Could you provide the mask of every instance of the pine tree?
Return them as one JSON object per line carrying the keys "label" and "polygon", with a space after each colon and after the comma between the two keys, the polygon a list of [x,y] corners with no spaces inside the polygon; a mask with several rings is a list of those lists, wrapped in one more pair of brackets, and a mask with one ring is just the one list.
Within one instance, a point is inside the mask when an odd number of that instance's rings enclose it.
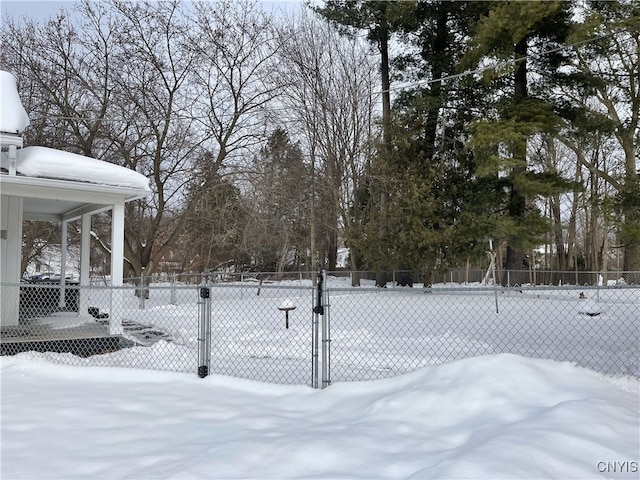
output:
{"label": "pine tree", "polygon": [[[444,268],[465,262],[471,256],[485,256],[484,247],[480,245],[486,234],[478,232],[487,228],[472,224],[477,215],[464,215],[466,209],[473,209],[479,200],[489,198],[480,191],[488,186],[486,181],[478,182],[475,175],[475,158],[465,147],[467,135],[466,127],[484,107],[477,100],[484,87],[470,78],[456,77],[457,65],[466,48],[463,40],[470,35],[470,30],[486,7],[483,3],[424,1],[418,3],[415,16],[401,26],[402,39],[412,47],[396,59],[394,75],[414,86],[399,93],[393,107],[390,125],[390,148],[388,154],[379,156],[375,175],[384,179],[389,193],[389,206],[382,219],[377,220],[374,211],[373,220],[390,225],[383,238],[393,267],[403,269],[423,269]],[[471,239],[472,230],[478,235]]]}
{"label": "pine tree", "polygon": [[287,132],[279,127],[269,137],[266,143],[254,160],[250,177],[251,189],[250,198],[252,206],[248,222],[245,228],[242,242],[259,270],[283,272],[288,265],[294,264],[299,268],[303,262],[308,264],[309,243],[310,170],[303,160],[302,151],[297,144],[292,143]]}
{"label": "pine tree", "polygon": [[[531,71],[543,76],[557,69],[560,56],[542,56],[540,61],[533,61],[530,54],[557,47],[565,42],[570,23],[571,3],[558,1],[531,2],[502,1],[490,3],[490,13],[481,19],[471,42],[472,48],[465,58],[466,66],[476,66],[491,61],[498,62],[495,69],[486,71],[485,78],[494,89],[494,116],[476,123],[472,145],[478,160],[480,173],[503,178],[508,190],[502,217],[496,225],[496,232],[507,245],[506,269],[521,270],[525,265],[525,248],[534,244],[545,226],[533,201],[536,195],[544,191],[549,179],[528,169],[527,142],[533,135],[552,131],[558,127],[560,119],[554,113],[553,106],[531,95]],[[569,184],[557,180],[558,188],[569,188]]]}

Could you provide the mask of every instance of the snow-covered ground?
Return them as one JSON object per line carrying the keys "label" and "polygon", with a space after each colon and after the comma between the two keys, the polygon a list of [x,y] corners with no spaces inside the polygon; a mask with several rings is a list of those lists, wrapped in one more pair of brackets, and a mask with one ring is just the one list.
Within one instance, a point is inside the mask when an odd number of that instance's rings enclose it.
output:
{"label": "snow-covered ground", "polygon": [[[474,286],[454,290],[449,287],[377,289],[366,283],[361,289],[346,288],[346,280],[331,278],[327,313],[331,320],[331,385],[324,389],[310,389],[313,291],[309,282],[297,281],[249,285],[216,285],[212,292],[212,374],[202,380],[196,375],[198,335],[198,287],[185,285],[173,292],[166,286],[154,286],[144,304],[128,290],[124,319],[165,334],[165,339],[151,339],[149,344],[84,359],[67,354],[29,352],[1,359],[1,478],[6,479],[76,479],[343,478],[559,478],[640,478],[640,383],[637,377],[619,375],[638,371],[638,289],[605,289],[582,292],[573,288],[499,291],[497,314],[494,292]],[[92,304],[108,309],[107,289],[91,290]],[[594,368],[613,368],[614,377],[575,365],[580,362]],[[287,330],[282,305],[292,308]],[[64,328],[64,318],[50,318]],[[527,358],[532,356],[572,362]],[[511,349],[527,356],[507,354]]]}
{"label": "snow-covered ground", "polygon": [[504,354],[478,357],[425,368],[393,378],[364,382],[338,383],[320,391],[303,385],[276,385],[216,375],[200,379],[195,374],[106,367],[54,365],[43,354],[25,353],[12,357],[2,357],[1,478],[6,479],[77,479],[348,478],[579,479],[594,478],[637,479],[639,475],[639,381],[631,377],[610,377],[569,364]]}

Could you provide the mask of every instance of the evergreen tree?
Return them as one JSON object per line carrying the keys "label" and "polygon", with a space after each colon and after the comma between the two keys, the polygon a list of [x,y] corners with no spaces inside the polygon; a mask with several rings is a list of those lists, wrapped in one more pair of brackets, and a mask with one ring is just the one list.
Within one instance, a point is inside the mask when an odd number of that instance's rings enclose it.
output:
{"label": "evergreen tree", "polygon": [[[248,213],[249,209],[240,191],[228,178],[224,178],[219,172],[207,168],[211,162],[212,153],[207,153],[198,160],[197,167],[202,174],[211,177],[206,180],[200,179],[190,193],[195,193],[197,197],[193,211],[189,214],[184,234],[179,246],[183,253],[183,269],[199,272],[227,267],[234,267],[240,272],[249,266],[250,260],[242,246],[242,236],[249,220]],[[208,186],[203,193],[199,187],[202,182]]]}
{"label": "evergreen tree", "polygon": [[570,184],[557,178],[551,182],[548,174],[541,175],[530,169],[527,160],[527,141],[534,135],[552,131],[558,127],[559,119],[554,112],[553,106],[532,95],[532,72],[539,78],[551,75],[561,65],[562,55],[547,54],[537,57],[530,54],[550,50],[563,44],[569,31],[572,3],[557,1],[534,2],[500,1],[490,3],[490,12],[479,21],[471,43],[472,48],[465,58],[466,66],[476,66],[491,61],[498,62],[495,69],[486,71],[485,78],[494,89],[493,116],[476,123],[472,145],[479,163],[479,172],[501,178],[507,189],[507,196],[502,202],[503,212],[496,224],[496,236],[507,243],[506,269],[519,270],[525,267],[525,248],[539,242],[539,236],[546,228],[534,202],[536,195],[547,192],[550,184],[562,189],[570,188]]}
{"label": "evergreen tree", "polygon": [[[486,5],[477,3],[461,2],[419,1],[413,18],[402,25],[402,38],[411,48],[394,60],[395,76],[414,85],[398,94],[393,106],[390,124],[390,147],[387,155],[380,155],[373,174],[382,179],[389,193],[388,211],[372,212],[368,238],[375,238],[374,231],[381,223],[389,226],[381,240],[385,242],[391,265],[395,268],[416,270],[442,268],[462,263],[471,257],[485,256],[485,247],[481,245],[488,227],[477,220],[478,215],[465,215],[465,210],[474,208],[480,200],[487,201],[492,197],[481,192],[489,183],[476,180],[474,154],[465,148],[467,136],[466,127],[483,109],[483,86],[472,78],[456,76],[457,65],[466,48],[465,41]],[[375,249],[369,246],[369,257],[375,257]]]}
{"label": "evergreen tree", "polygon": [[[369,41],[377,46],[380,56],[381,93],[382,101],[382,138],[378,148],[379,152],[378,157],[389,157],[391,146],[391,98],[390,93],[391,83],[389,43],[392,35],[414,16],[415,3],[392,0],[326,0],[323,7],[315,8],[315,11],[329,20],[345,34],[352,34],[365,29]],[[367,184],[370,189],[367,205],[378,213],[378,231],[373,238],[378,248],[376,264],[383,270],[389,268],[387,244],[385,240],[388,230],[384,220],[388,215],[386,211],[389,195],[387,184],[373,171]],[[383,285],[387,282],[382,272],[377,283]],[[377,166],[372,162],[375,170]]]}

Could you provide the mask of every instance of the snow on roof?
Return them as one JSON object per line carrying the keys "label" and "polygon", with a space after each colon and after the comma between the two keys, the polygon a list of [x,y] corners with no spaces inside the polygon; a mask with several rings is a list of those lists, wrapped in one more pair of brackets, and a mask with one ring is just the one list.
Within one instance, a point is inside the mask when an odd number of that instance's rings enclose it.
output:
{"label": "snow on roof", "polygon": [[[102,185],[128,187],[150,191],[148,178],[130,169],[107,162],[84,156],[50,148],[33,146],[22,149],[17,157],[16,172],[25,176],[48,178],[92,183]],[[18,93],[16,79],[11,73],[0,70],[0,132],[15,134],[20,134],[29,124],[29,118],[22,104]],[[9,159],[3,151],[0,161],[2,168],[9,169]]]}
{"label": "snow on roof", "polygon": [[27,176],[67,180],[92,183],[96,184],[128,187],[150,191],[148,178],[133,170],[104,161],[72,153],[40,146],[24,147],[18,155],[16,169],[17,173]]}
{"label": "snow on roof", "polygon": [[21,102],[17,89],[17,83],[15,78],[11,73],[4,71],[0,71],[0,132],[15,134],[20,134],[30,124],[28,116]]}

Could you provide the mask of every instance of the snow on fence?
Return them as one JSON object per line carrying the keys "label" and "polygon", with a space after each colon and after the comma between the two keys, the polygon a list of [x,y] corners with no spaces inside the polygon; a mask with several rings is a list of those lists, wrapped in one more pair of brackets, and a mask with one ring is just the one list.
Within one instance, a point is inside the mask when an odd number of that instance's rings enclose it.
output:
{"label": "snow on fence", "polygon": [[318,276],[313,272],[293,274],[210,274],[186,280],[173,277],[162,283],[131,282],[122,287],[45,284],[21,284],[19,299],[15,298],[16,288],[1,288],[3,302],[19,302],[19,319],[3,319],[0,339],[3,355],[35,350],[55,362],[88,365],[120,365],[124,367],[226,375],[268,382],[322,386],[337,382],[378,379],[397,375],[431,365],[479,355],[505,353],[570,362],[608,374],[640,375],[640,285],[638,272],[624,273],[607,278],[601,274],[584,276],[592,282],[579,283],[561,282],[545,285],[523,282],[503,286],[501,281],[456,282],[415,277],[410,286],[400,286],[394,272],[385,288],[377,288],[374,275],[358,274],[360,287],[352,287],[353,277],[349,272]]}

